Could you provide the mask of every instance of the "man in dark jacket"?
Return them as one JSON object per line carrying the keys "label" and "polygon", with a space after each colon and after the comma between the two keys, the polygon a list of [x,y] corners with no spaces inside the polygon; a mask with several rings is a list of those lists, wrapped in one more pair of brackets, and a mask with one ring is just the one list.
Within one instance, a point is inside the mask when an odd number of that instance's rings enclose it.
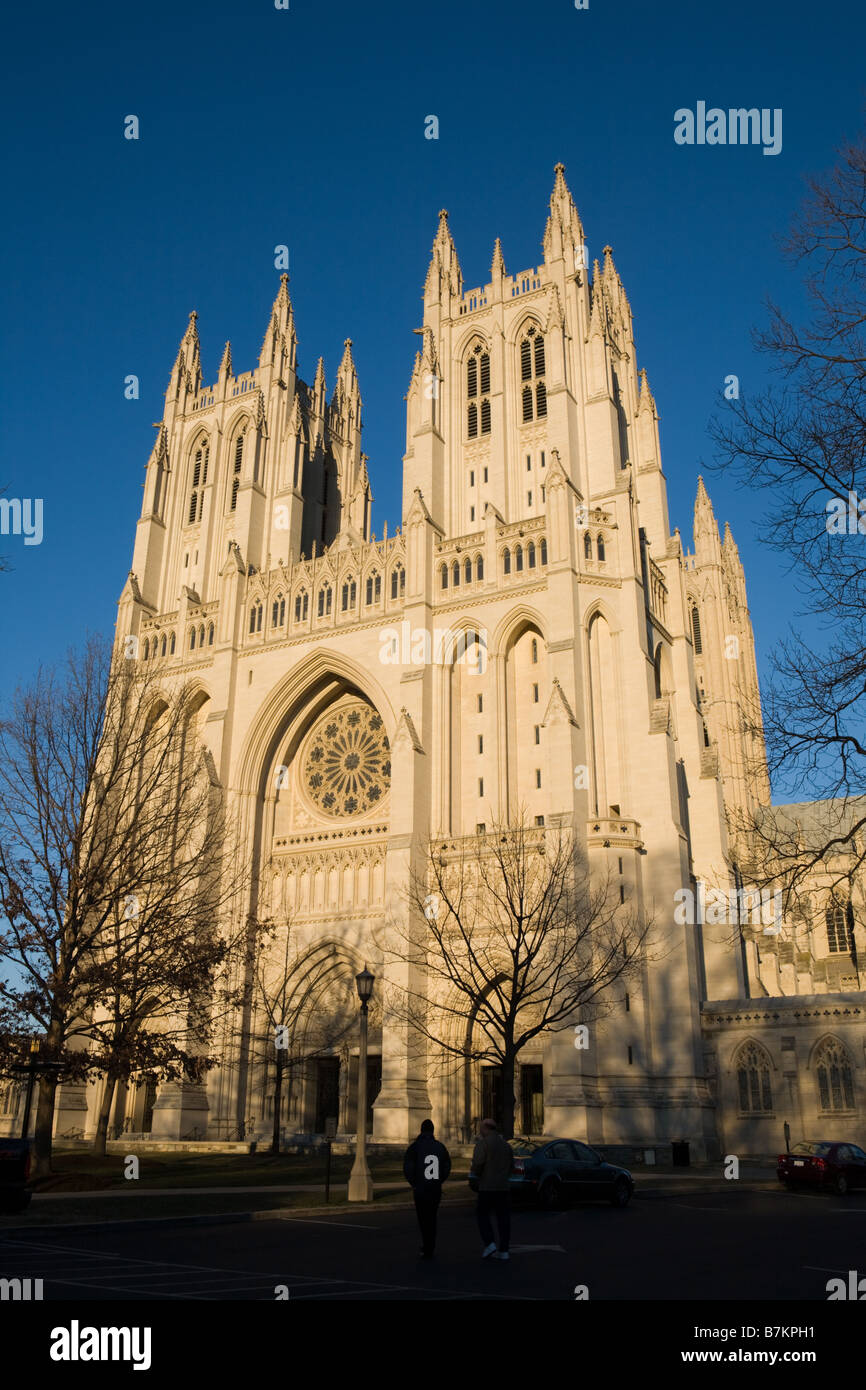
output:
{"label": "man in dark jacket", "polygon": [[451,1172],[451,1161],[447,1149],[434,1136],[434,1126],[431,1120],[425,1118],[420,1127],[420,1133],[406,1150],[403,1167],[405,1177],[413,1189],[415,1206],[422,1239],[422,1258],[429,1258],[433,1256],[436,1238],[438,1209],[441,1198],[442,1185]]}

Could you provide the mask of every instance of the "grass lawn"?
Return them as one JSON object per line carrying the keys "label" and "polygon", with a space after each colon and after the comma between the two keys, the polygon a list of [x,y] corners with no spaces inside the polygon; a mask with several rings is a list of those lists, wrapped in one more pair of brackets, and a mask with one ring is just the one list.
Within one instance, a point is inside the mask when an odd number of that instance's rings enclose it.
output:
{"label": "grass lawn", "polygon": [[[85,1192],[61,1201],[43,1202],[36,1195],[25,1213],[0,1213],[0,1232],[11,1227],[45,1227],[82,1223],[108,1223],[117,1221],[215,1215],[261,1211],[300,1211],[308,1208],[323,1209],[325,1195],[321,1192],[211,1194],[199,1193],[146,1197],[132,1193],[89,1198]],[[407,1202],[411,1198],[407,1188],[375,1193],[376,1206]],[[328,1210],[348,1209],[345,1183],[332,1191]]]}
{"label": "grass lawn", "polygon": [[[53,1172],[49,1178],[33,1182],[33,1192],[67,1191],[82,1192],[114,1188],[130,1196],[136,1188],[252,1187],[288,1184],[322,1184],[325,1180],[325,1155],[308,1156],[257,1154],[151,1154],[138,1150],[139,1178],[133,1181],[124,1177],[124,1155],[114,1154],[98,1157],[86,1151],[55,1152],[52,1161]],[[374,1182],[400,1182],[403,1178],[401,1161],[395,1156],[371,1156],[368,1161]],[[331,1184],[334,1189],[347,1184],[353,1161],[351,1155],[333,1155],[331,1163]],[[468,1172],[468,1163],[461,1168],[459,1161],[454,1165],[458,1173]]]}

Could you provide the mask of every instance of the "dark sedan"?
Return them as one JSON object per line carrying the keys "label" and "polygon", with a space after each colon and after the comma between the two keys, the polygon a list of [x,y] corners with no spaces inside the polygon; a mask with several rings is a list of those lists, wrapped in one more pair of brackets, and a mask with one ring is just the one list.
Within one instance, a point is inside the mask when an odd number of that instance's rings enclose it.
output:
{"label": "dark sedan", "polygon": [[510,1142],[515,1158],[515,1167],[510,1180],[512,1193],[518,1198],[532,1198],[549,1210],[575,1200],[607,1200],[617,1207],[626,1207],[634,1191],[633,1177],[628,1170],[606,1162],[589,1146],[577,1140],[516,1138]]}
{"label": "dark sedan", "polygon": [[5,1138],[0,1138],[0,1210],[8,1212],[21,1212],[31,1202],[31,1192],[26,1185],[30,1171],[30,1144],[28,1140]]}
{"label": "dark sedan", "polygon": [[820,1142],[802,1141],[794,1146],[790,1153],[780,1154],[777,1161],[777,1175],[780,1181],[788,1185],[801,1183],[820,1188],[828,1188],[842,1196],[854,1187],[866,1187],[866,1154],[863,1149],[853,1143],[824,1141]]}

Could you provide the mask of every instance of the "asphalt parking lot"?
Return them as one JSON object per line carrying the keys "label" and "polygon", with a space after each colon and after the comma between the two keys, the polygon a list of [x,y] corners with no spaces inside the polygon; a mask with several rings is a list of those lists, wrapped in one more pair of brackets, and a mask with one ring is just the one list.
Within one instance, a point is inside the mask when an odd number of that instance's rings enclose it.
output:
{"label": "asphalt parking lot", "polygon": [[0,1278],[43,1279],[43,1300],[223,1301],[322,1300],[574,1300],[580,1288],[593,1300],[827,1300],[826,1282],[864,1265],[866,1242],[866,1192],[844,1198],[765,1187],[673,1183],[639,1190],[625,1212],[594,1203],[548,1214],[528,1207],[515,1209],[510,1262],[482,1261],[471,1202],[443,1204],[436,1259],[420,1261],[414,1212],[409,1208],[346,1209],[287,1217],[177,1226],[146,1222],[110,1224],[98,1229],[24,1228],[0,1238]]}

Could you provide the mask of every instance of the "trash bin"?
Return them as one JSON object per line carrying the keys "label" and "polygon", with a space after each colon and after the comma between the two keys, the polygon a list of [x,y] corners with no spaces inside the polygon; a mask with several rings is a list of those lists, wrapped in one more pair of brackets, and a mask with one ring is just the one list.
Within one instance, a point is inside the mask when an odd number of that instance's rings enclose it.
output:
{"label": "trash bin", "polygon": [[672,1162],[673,1166],[690,1166],[689,1145],[689,1141],[676,1141],[672,1143]]}

